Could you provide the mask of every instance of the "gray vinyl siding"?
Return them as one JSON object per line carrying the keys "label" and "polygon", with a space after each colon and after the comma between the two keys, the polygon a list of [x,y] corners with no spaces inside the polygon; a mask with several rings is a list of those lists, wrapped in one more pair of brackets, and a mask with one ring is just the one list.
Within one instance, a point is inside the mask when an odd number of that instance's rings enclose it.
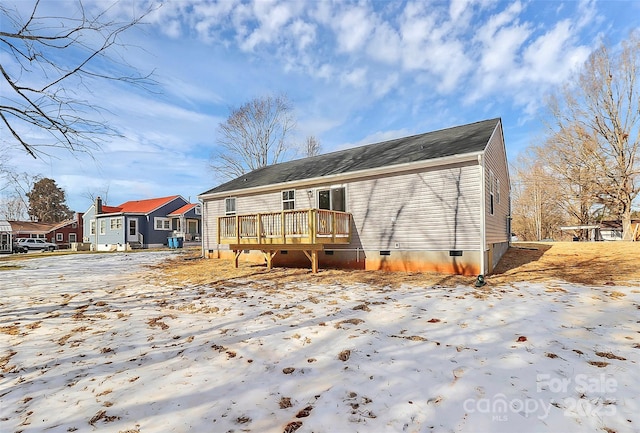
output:
{"label": "gray vinyl siding", "polygon": [[[274,212],[278,212],[282,211],[282,191],[290,189],[279,189],[279,190],[262,194],[234,195],[228,196],[236,199],[236,214],[240,215],[244,214]],[[204,249],[213,249],[217,247],[217,218],[221,216],[225,216],[225,199],[216,199],[203,202],[203,216],[204,226],[203,230],[204,238]],[[315,207],[315,201],[313,197],[310,199],[307,191],[312,190],[315,195],[313,187],[301,189],[295,189],[295,209],[307,209]]]}
{"label": "gray vinyl siding", "polygon": [[[369,250],[391,250],[395,249],[406,250],[438,251],[461,250],[478,250],[480,243],[480,173],[477,164],[462,164],[423,171],[388,175],[340,184],[320,184],[296,189],[295,209],[316,208],[316,190],[344,185],[346,193],[347,211],[353,215],[352,240],[350,245],[335,248],[357,248]],[[277,191],[255,195],[229,195],[236,199],[236,214],[266,212],[278,212],[282,210],[282,188]],[[224,215],[225,207],[223,199],[205,201],[203,210],[205,238],[205,249],[215,249],[217,240],[217,217]],[[307,191],[312,191],[311,199]]]}
{"label": "gray vinyl siding", "polygon": [[454,250],[478,250],[480,235],[480,207],[479,172],[477,165],[458,165],[421,172],[387,176],[350,183],[347,188],[348,207],[347,211],[352,213],[355,225],[352,246],[372,250],[393,250],[397,248],[401,250],[443,251]]}
{"label": "gray vinyl siding", "polygon": [[[485,151],[485,184],[486,198],[485,214],[486,240],[487,244],[492,244],[506,242],[509,240],[508,226],[507,219],[510,214],[510,187],[507,163],[501,128],[498,126]],[[495,202],[493,216],[490,212],[490,198],[489,191],[490,171],[494,174],[495,178],[499,180],[500,190],[500,203]]]}

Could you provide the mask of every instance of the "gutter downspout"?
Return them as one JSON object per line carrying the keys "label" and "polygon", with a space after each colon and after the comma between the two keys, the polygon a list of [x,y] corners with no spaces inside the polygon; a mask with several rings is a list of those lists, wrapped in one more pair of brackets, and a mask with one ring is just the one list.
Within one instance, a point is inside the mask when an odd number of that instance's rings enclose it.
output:
{"label": "gutter downspout", "polygon": [[484,160],[482,155],[478,155],[478,162],[480,170],[481,188],[480,215],[480,274],[485,276],[486,270],[485,255],[486,233],[486,194],[485,173]]}

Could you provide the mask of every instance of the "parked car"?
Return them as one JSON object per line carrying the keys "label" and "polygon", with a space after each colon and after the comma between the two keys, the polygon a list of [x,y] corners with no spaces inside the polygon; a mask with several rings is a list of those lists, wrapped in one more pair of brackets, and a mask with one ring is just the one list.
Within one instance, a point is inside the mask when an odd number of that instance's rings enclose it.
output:
{"label": "parked car", "polygon": [[25,247],[29,250],[54,251],[58,249],[58,245],[54,243],[48,242],[42,239],[36,238],[19,238],[16,243],[20,246]]}
{"label": "parked car", "polygon": [[27,247],[16,242],[13,242],[12,249],[12,253],[26,253],[28,252],[28,248]]}

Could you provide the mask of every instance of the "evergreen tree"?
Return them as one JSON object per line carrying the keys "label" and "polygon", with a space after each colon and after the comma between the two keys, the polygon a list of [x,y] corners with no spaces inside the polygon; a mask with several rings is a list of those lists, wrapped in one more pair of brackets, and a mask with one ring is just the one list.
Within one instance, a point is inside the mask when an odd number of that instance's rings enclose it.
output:
{"label": "evergreen tree", "polygon": [[29,201],[29,216],[34,220],[41,222],[59,222],[71,218],[73,212],[68,207],[66,203],[66,195],[63,189],[58,187],[53,179],[43,178],[34,183],[33,188],[27,194]]}

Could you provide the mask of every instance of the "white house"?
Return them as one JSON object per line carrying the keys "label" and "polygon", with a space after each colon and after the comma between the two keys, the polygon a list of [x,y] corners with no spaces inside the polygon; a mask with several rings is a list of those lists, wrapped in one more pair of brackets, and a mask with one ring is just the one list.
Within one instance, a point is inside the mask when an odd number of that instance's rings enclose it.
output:
{"label": "white house", "polygon": [[411,271],[434,271],[470,275],[490,273],[508,247],[510,234],[510,182],[501,119],[491,119],[470,124],[363,146],[260,168],[202,193],[199,198],[203,204],[203,250],[208,257],[262,262],[266,260],[268,265],[308,265],[310,260],[315,271],[317,266]]}

